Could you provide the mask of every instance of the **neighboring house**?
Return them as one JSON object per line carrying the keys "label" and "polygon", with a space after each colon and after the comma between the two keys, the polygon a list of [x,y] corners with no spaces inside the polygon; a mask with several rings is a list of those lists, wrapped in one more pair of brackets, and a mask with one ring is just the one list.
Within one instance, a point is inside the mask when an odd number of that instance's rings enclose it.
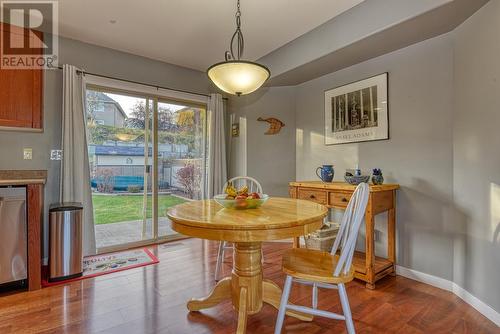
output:
{"label": "neighboring house", "polygon": [[[95,155],[95,166],[144,166],[144,161],[145,151],[144,146],[133,146],[111,145],[88,145],[92,147],[88,151]],[[158,146],[158,155],[165,159],[179,159],[186,158],[188,153],[188,146],[184,144],[163,144]],[[152,149],[150,146],[148,152],[150,158],[152,155]]]}
{"label": "neighboring house", "polygon": [[[115,166],[144,166],[145,159],[144,158],[145,154],[145,150],[143,146],[127,147],[129,146],[115,146],[99,145],[95,145],[95,162],[96,166],[104,166],[108,167]],[[149,158],[152,156],[152,148],[150,147],[148,151]]]}
{"label": "neighboring house", "polygon": [[86,94],[90,94],[92,95],[87,97],[87,101],[91,101],[88,106],[89,113],[93,115],[95,123],[100,125],[104,125],[116,127],[120,128],[124,127],[127,116],[120,104],[105,94],[101,92],[95,91],[90,91]]}
{"label": "neighboring house", "polygon": [[[94,186],[97,178],[106,173],[110,173],[121,180],[120,183],[126,182],[133,179],[135,183],[138,177],[144,177],[145,151],[144,146],[101,145],[89,145],[89,154],[91,157],[91,172]],[[159,169],[159,183],[161,188],[171,185],[175,187],[182,187],[175,178],[176,172],[185,165],[188,157],[188,145],[182,144],[161,144],[158,148],[158,154],[162,159]],[[149,163],[152,164],[152,149],[150,146],[148,150]]]}

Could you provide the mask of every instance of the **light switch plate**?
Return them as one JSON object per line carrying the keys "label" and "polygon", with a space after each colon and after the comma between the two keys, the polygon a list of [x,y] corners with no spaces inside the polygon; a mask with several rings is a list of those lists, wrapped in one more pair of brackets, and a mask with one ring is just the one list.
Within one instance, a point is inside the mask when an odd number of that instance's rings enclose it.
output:
{"label": "light switch plate", "polygon": [[32,160],[32,148],[24,148],[23,151],[23,156],[24,160]]}
{"label": "light switch plate", "polygon": [[53,160],[62,160],[62,150],[51,150],[50,153],[50,159]]}

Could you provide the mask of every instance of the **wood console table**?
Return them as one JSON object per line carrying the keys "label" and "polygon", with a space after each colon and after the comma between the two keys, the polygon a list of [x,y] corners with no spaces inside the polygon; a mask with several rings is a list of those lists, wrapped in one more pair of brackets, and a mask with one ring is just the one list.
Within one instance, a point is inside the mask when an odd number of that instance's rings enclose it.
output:
{"label": "wood console table", "polygon": [[[355,270],[355,277],[366,282],[366,287],[374,290],[376,281],[387,275],[395,275],[395,239],[396,211],[396,190],[400,188],[398,184],[384,184],[382,185],[370,185],[370,194],[365,216],[366,234],[366,253],[356,251],[353,259],[353,263]],[[330,208],[345,209],[356,186],[341,182],[337,182],[327,183],[319,181],[306,181],[302,182],[289,182],[289,193],[292,198],[304,199],[316,202],[325,205]],[[388,239],[387,250],[388,258],[384,258],[375,256],[374,247],[374,218],[376,214],[388,211],[388,219],[387,223]],[[299,238],[295,238],[294,243],[294,247],[300,247]]]}

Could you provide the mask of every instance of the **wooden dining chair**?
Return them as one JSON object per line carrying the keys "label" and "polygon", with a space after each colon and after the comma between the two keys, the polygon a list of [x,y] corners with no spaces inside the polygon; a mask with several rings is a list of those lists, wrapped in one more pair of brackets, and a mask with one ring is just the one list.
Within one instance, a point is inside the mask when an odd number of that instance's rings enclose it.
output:
{"label": "wooden dining chair", "polygon": [[[274,333],[277,334],[281,333],[286,310],[291,310],[338,320],[345,320],[348,333],[354,334],[355,330],[346,291],[345,284],[353,280],[354,276],[354,269],[352,265],[352,261],[359,229],[364,217],[369,195],[369,187],[367,183],[362,183],[357,186],[350,200],[343,216],[337,237],[330,253],[302,248],[294,248],[286,251],[283,257],[282,268],[286,277]],[[337,289],[339,293],[343,315],[318,309],[318,288]],[[306,285],[312,286],[312,307],[301,306],[288,304],[289,295],[293,282]]]}
{"label": "wooden dining chair", "polygon": [[[234,177],[229,180],[224,184],[223,193],[230,182],[232,183],[235,188],[239,189],[247,185],[249,193],[256,192],[262,195],[262,187],[259,182],[255,179],[251,177],[245,176],[237,176],[239,177]],[[222,240],[219,244],[216,266],[215,271],[215,281],[218,281],[222,264],[225,257],[225,249],[234,249],[231,243]]]}

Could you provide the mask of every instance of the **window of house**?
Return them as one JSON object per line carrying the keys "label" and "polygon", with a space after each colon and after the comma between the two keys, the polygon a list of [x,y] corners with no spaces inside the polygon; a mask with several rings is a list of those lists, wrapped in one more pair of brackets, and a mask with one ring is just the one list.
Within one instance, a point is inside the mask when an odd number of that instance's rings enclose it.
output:
{"label": "window of house", "polygon": [[103,102],[99,102],[96,104],[96,108],[95,111],[98,112],[104,112],[105,108],[104,109],[104,104]]}

